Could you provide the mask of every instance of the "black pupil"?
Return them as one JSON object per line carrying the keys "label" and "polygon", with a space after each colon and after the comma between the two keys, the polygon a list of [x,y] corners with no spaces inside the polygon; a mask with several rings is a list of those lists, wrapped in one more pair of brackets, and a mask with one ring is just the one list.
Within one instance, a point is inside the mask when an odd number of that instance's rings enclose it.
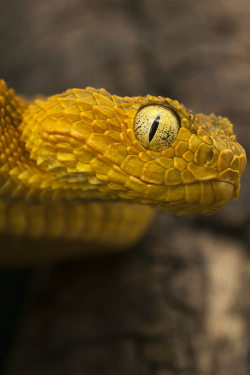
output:
{"label": "black pupil", "polygon": [[154,137],[155,134],[158,128],[160,121],[160,116],[158,116],[154,121],[151,126],[149,134],[149,142],[151,142]]}

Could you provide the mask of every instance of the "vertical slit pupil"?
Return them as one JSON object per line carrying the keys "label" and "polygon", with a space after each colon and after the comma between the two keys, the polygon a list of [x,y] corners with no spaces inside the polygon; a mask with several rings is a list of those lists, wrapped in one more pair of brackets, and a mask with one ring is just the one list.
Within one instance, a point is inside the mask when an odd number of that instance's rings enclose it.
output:
{"label": "vertical slit pupil", "polygon": [[151,142],[154,137],[155,134],[158,128],[160,121],[160,116],[158,116],[153,122],[150,129],[149,134],[149,142]]}

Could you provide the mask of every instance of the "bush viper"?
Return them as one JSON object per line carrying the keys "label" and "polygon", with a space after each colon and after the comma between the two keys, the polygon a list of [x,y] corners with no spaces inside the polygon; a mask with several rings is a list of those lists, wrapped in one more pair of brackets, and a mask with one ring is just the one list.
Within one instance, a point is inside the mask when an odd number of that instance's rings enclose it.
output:
{"label": "bush viper", "polygon": [[233,133],[233,126],[228,119],[212,115],[195,114],[177,101],[161,97],[121,97],[109,94],[106,90],[89,87],[85,89],[72,89],[44,100],[35,100],[29,103],[19,97],[1,81],[0,98],[1,115],[0,140],[0,232],[35,237],[60,237],[120,248],[135,242],[146,229],[155,212],[155,207],[159,207],[168,213],[209,215],[225,206],[230,200],[239,198],[240,177],[246,166],[246,154]]}

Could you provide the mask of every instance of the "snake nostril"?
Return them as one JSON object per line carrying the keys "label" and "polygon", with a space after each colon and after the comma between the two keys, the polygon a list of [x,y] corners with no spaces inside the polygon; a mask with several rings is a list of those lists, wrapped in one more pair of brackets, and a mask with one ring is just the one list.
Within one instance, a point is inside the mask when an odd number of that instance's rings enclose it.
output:
{"label": "snake nostril", "polygon": [[213,150],[212,150],[208,152],[207,157],[207,163],[211,162],[214,156],[214,154]]}

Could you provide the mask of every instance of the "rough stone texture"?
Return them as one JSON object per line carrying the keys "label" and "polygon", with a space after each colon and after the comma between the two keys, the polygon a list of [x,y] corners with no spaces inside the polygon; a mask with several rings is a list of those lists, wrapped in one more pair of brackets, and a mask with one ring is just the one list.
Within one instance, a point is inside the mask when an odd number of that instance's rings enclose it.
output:
{"label": "rough stone texture", "polygon": [[[229,203],[225,209],[211,217],[194,217],[178,218],[161,213],[143,240],[130,252],[117,256],[99,259],[79,260],[53,266],[44,266],[36,270],[37,280],[34,286],[35,291],[28,304],[19,336],[16,341],[6,370],[6,375],[48,375],[52,374],[117,375],[248,375],[250,371],[250,258],[249,250],[250,202],[249,197],[250,169],[249,165],[243,175],[240,201]],[[230,118],[234,124],[238,140],[249,153],[250,149],[249,123],[250,113],[250,48],[250,3],[246,0],[186,1],[182,0],[132,1],[37,1],[33,2],[23,1],[1,1],[0,8],[2,19],[0,26],[0,42],[1,48],[0,75],[21,94],[32,95],[37,93],[54,94],[70,87],[104,87],[112,93],[120,95],[148,94],[168,96],[179,100],[194,111],[207,113],[214,112]]]}

